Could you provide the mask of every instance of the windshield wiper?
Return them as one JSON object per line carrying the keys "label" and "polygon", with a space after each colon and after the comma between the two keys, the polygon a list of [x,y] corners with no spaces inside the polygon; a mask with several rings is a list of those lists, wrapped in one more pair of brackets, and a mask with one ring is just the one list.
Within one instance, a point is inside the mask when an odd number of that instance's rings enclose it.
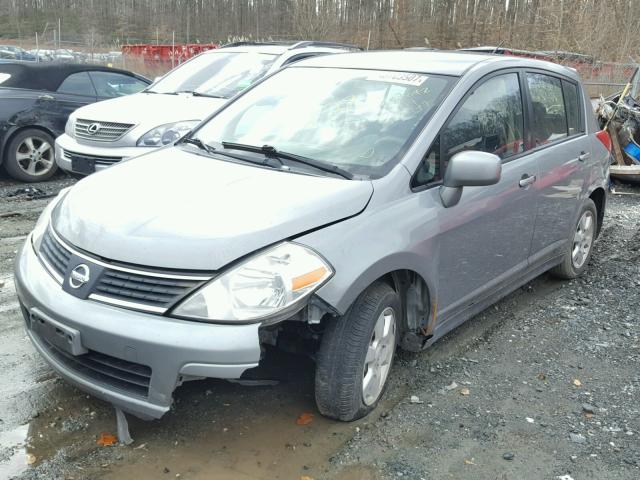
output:
{"label": "windshield wiper", "polygon": [[194,145],[202,150],[207,152],[208,153],[216,153],[216,149],[213,147],[203,142],[199,138],[195,137],[184,137],[180,143],[190,144]]}
{"label": "windshield wiper", "polygon": [[227,142],[221,142],[224,148],[240,150],[264,154],[267,158],[286,159],[312,167],[325,172],[336,174],[350,180],[354,177],[352,173],[333,164],[327,163],[310,158],[278,150],[274,147],[269,145],[257,146]]}
{"label": "windshield wiper", "polygon": [[219,95],[210,94],[194,91],[190,92],[188,93],[190,93],[195,97],[205,97],[209,98],[226,99],[227,97]]}
{"label": "windshield wiper", "polygon": [[195,97],[200,97],[217,98],[224,99],[225,97],[217,95],[209,94],[198,92],[194,90],[181,90],[183,91],[178,91],[173,94],[190,94]]}
{"label": "windshield wiper", "polygon": [[247,157],[236,155],[219,150],[212,146],[205,143],[197,137],[184,137],[179,143],[191,144],[210,154],[215,154],[228,157],[236,160],[257,165],[270,167],[273,168],[278,168],[282,167],[282,160],[277,160],[279,164],[276,165],[269,161],[272,158],[266,158],[263,160],[255,160]]}

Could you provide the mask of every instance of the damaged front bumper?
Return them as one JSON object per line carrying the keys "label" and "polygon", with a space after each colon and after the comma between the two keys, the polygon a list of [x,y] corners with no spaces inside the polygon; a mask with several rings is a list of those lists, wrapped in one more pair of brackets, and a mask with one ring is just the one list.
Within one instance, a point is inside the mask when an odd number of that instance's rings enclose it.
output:
{"label": "damaged front bumper", "polygon": [[64,292],[44,268],[36,255],[29,236],[17,257],[15,269],[16,290],[24,313],[27,332],[35,347],[55,370],[69,382],[97,397],[109,402],[127,412],[144,419],[159,418],[170,409],[172,398],[172,392],[183,380],[194,377],[237,379],[246,370],[257,366],[260,359],[259,324],[241,325],[224,325],[193,322],[123,309],[89,300],[82,300]]}

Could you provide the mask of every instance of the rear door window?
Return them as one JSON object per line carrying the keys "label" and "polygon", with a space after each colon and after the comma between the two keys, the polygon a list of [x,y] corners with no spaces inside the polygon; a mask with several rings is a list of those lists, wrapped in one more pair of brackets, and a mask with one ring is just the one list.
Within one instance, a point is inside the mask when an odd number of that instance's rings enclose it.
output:
{"label": "rear door window", "polygon": [[579,90],[577,85],[571,82],[562,79],[562,84],[567,116],[568,134],[573,135],[584,132],[584,127],[581,113],[579,97]]}
{"label": "rear door window", "polygon": [[95,97],[96,93],[90,78],[87,72],[80,72],[69,75],[61,84],[58,88],[58,93],[78,95]]}
{"label": "rear door window", "polygon": [[567,118],[562,86],[560,79],[549,75],[528,72],[526,76],[532,104],[532,119],[531,132],[533,148],[544,145],[568,137]]}

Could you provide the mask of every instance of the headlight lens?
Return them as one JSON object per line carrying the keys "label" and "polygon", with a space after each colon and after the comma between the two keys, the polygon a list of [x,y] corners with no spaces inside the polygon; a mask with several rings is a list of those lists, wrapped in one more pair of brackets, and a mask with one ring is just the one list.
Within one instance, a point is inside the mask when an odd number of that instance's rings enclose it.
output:
{"label": "headlight lens", "polygon": [[176,316],[200,320],[228,322],[257,320],[271,318],[286,310],[292,310],[321,285],[334,273],[329,264],[316,253],[302,245],[286,242],[255,256],[226,272],[189,297],[172,312]]}
{"label": "headlight lens", "polygon": [[174,142],[182,137],[200,122],[196,120],[192,120],[190,121],[176,122],[163,125],[157,127],[144,134],[137,142],[137,146],[157,147],[169,144]]}
{"label": "headlight lens", "polygon": [[43,236],[48,226],[52,212],[55,207],[64,197],[70,189],[72,187],[67,187],[59,191],[61,192],[45,207],[37,221],[31,236],[33,246],[36,252],[39,251]]}
{"label": "headlight lens", "polygon": [[75,136],[75,118],[70,117],[67,121],[65,125],[65,132],[68,136],[73,137]]}

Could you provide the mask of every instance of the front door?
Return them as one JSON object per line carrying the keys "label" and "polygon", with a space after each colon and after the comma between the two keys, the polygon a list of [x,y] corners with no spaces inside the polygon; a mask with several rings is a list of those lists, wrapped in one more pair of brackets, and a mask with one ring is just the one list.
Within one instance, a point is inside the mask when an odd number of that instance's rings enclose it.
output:
{"label": "front door", "polygon": [[438,309],[442,319],[463,319],[464,313],[481,297],[487,296],[526,269],[536,217],[536,198],[534,186],[539,174],[536,160],[525,153],[524,113],[521,83],[517,71],[492,76],[473,88],[461,104],[439,136],[440,149],[444,170],[448,161],[454,154],[464,150],[476,150],[497,154],[503,161],[501,181],[494,186],[465,187],[460,202],[451,208],[441,208],[439,214],[439,239],[440,251],[438,295]]}

